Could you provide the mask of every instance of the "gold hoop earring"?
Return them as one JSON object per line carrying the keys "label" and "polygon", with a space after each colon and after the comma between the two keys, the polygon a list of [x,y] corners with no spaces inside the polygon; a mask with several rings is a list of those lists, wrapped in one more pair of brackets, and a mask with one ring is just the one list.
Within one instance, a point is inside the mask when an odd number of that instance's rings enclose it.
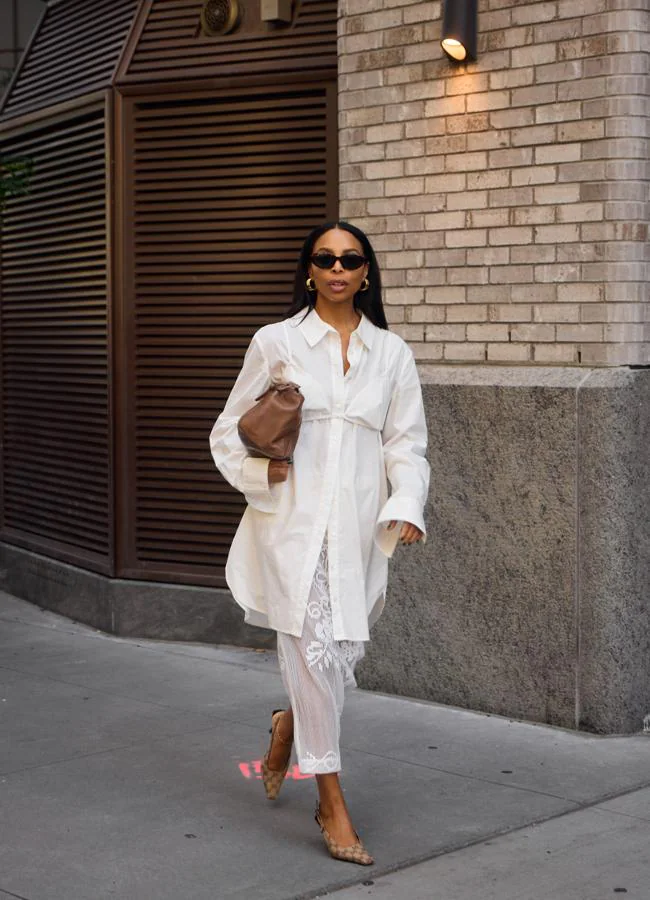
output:
{"label": "gold hoop earring", "polygon": [[369,289],[370,283],[367,277],[364,277],[360,289],[361,292],[365,291]]}
{"label": "gold hoop earring", "polygon": [[316,289],[315,283],[313,279],[314,278],[308,277],[306,281],[306,289],[310,292],[314,292]]}

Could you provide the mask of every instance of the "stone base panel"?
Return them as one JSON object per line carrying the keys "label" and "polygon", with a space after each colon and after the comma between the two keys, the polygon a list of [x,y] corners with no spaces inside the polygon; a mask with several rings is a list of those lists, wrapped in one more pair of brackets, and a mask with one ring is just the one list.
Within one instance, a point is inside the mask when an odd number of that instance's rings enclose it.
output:
{"label": "stone base panel", "polygon": [[5,543],[0,543],[0,589],[47,609],[114,635],[178,641],[194,641],[262,648],[275,647],[275,633],[246,625],[240,610],[227,590],[109,578]]}
{"label": "stone base panel", "polygon": [[650,371],[432,366],[422,372],[430,439],[431,487],[427,512],[428,540],[422,548],[398,548],[391,565],[390,590],[386,608],[375,629],[359,674],[360,686],[541,722],[604,733],[638,732],[650,707]]}

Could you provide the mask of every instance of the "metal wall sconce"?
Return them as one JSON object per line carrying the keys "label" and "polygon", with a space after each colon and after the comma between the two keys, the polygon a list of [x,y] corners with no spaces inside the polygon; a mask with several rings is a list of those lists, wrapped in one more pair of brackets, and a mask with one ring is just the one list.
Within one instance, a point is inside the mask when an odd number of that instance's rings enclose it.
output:
{"label": "metal wall sconce", "polygon": [[260,9],[260,15],[261,21],[277,24],[291,24],[293,16],[292,5],[292,0],[261,0]]}
{"label": "metal wall sconce", "polygon": [[463,62],[475,60],[477,51],[477,0],[445,0],[443,17],[441,45],[446,54],[455,61]]}
{"label": "metal wall sconce", "polygon": [[[237,31],[242,35],[260,36],[293,24],[299,9],[301,0],[256,0],[252,2],[245,0],[203,0],[195,37],[217,38],[229,35]],[[257,2],[259,6],[259,19],[254,9]],[[264,26],[260,30],[259,22]],[[250,7],[247,14],[246,6]]]}

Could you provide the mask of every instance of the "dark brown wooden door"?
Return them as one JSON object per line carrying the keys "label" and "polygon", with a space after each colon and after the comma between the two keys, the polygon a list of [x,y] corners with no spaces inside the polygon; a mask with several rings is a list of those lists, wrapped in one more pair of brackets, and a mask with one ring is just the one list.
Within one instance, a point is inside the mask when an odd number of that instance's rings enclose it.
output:
{"label": "dark brown wooden door", "polygon": [[120,573],[129,577],[221,585],[227,551],[243,509],[243,500],[217,473],[209,453],[208,435],[236,376],[252,334],[259,326],[282,317],[290,301],[298,251],[308,229],[336,215],[336,130],[335,85],[250,90],[227,96],[187,95],[157,100],[124,99],[125,143],[123,158],[125,174],[124,294],[121,321],[126,376],[121,391],[123,406],[120,479],[121,514],[119,522]]}

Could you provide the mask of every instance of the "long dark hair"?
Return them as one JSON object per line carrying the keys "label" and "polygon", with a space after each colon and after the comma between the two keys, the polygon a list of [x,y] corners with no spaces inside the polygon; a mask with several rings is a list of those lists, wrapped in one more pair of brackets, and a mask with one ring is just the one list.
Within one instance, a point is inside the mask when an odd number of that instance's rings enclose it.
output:
{"label": "long dark hair", "polygon": [[383,307],[380,272],[374,251],[368,238],[362,230],[351,224],[344,221],[338,221],[323,224],[312,230],[305,240],[299,256],[296,272],[292,304],[286,314],[288,318],[306,308],[306,316],[316,304],[316,293],[307,290],[306,281],[309,275],[309,267],[314,245],[319,238],[328,231],[335,228],[346,231],[355,237],[361,245],[369,267],[367,277],[370,285],[366,290],[357,292],[354,297],[354,308],[362,312],[379,328],[388,329],[388,325]]}

